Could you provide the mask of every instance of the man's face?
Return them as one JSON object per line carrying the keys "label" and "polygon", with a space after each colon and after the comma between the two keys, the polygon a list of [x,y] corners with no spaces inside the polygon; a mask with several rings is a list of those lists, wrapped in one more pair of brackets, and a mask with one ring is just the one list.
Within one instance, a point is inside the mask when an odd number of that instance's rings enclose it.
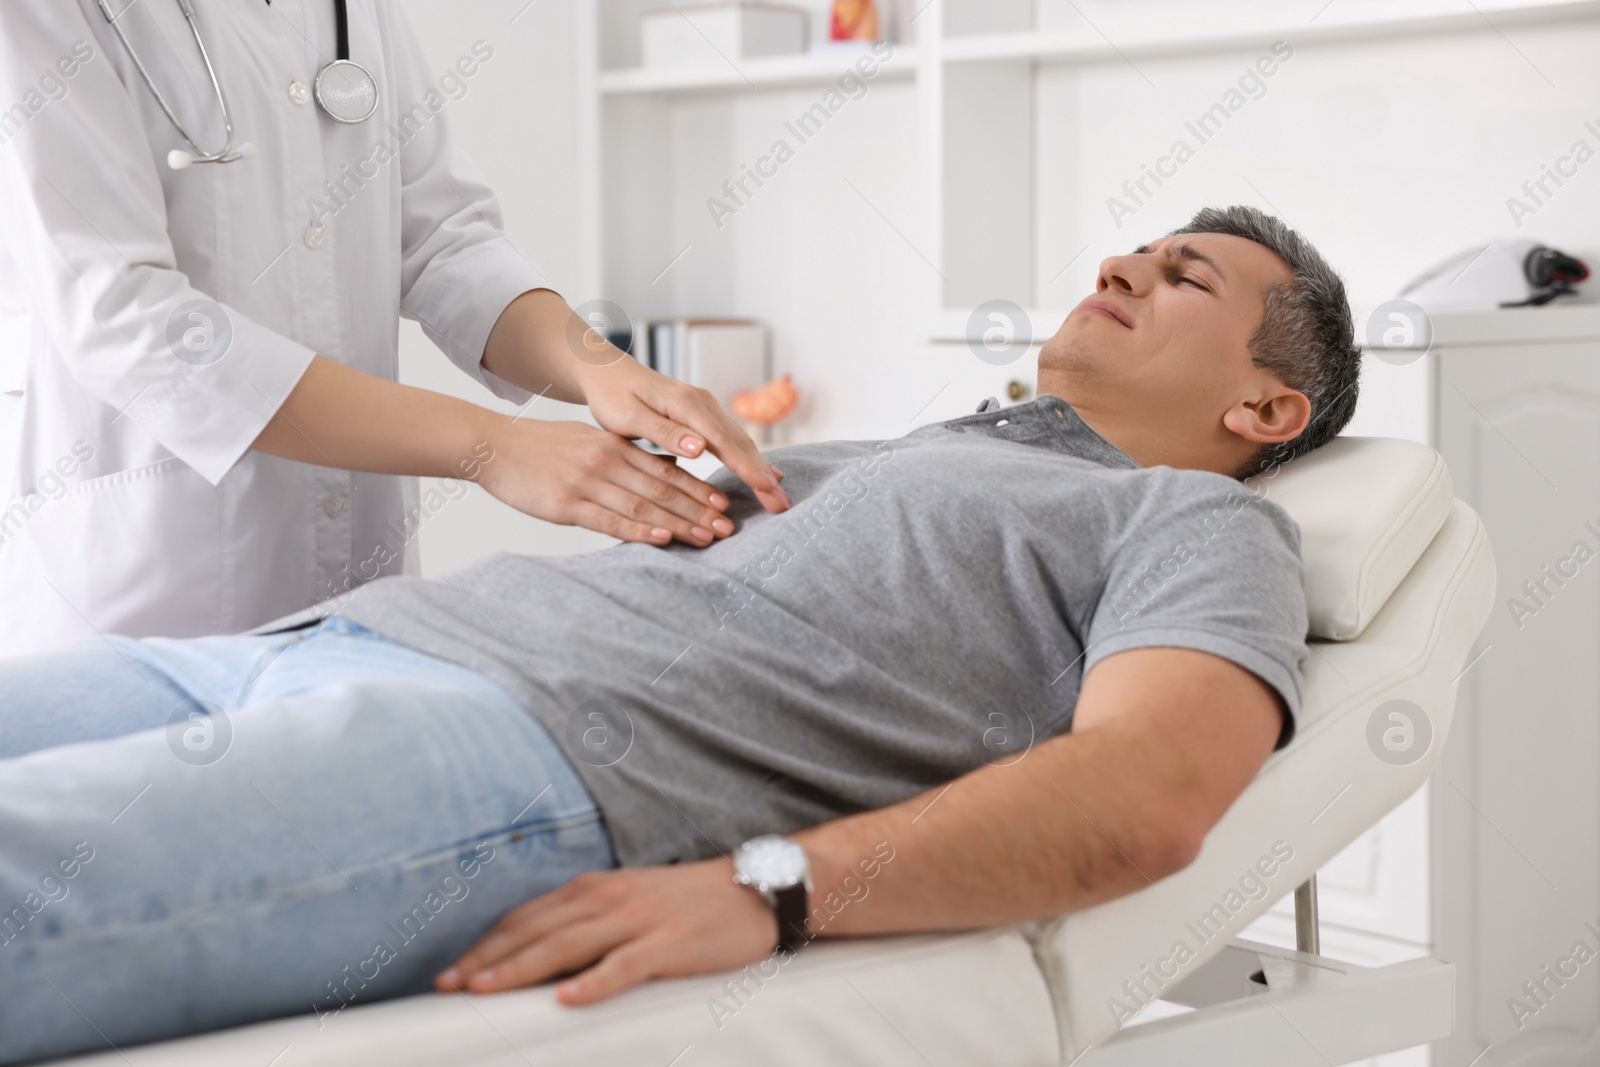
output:
{"label": "man's face", "polygon": [[1228,436],[1221,423],[1223,413],[1276,378],[1252,362],[1248,344],[1264,318],[1266,290],[1293,277],[1288,267],[1275,253],[1245,238],[1219,234],[1187,234],[1157,240],[1126,255],[1107,258],[1101,265],[1094,294],[1080,303],[1039,353],[1039,391],[1061,396],[1083,411],[1114,415],[1121,421],[1134,414],[1150,433],[1205,450],[1222,445]]}

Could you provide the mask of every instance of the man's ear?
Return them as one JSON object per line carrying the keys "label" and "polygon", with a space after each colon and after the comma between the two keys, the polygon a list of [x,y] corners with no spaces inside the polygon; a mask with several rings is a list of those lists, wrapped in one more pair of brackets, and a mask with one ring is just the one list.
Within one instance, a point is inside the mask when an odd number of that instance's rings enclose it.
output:
{"label": "man's ear", "polygon": [[1302,433],[1310,420],[1311,404],[1304,394],[1284,386],[1279,386],[1265,396],[1239,402],[1224,414],[1223,421],[1227,428],[1247,440],[1262,444],[1277,443],[1294,439]]}

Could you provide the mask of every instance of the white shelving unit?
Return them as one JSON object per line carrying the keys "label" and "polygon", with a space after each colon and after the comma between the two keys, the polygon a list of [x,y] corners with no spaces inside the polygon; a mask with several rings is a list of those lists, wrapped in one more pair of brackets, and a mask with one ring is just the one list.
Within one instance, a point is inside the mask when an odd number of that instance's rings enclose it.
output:
{"label": "white shelving unit", "polygon": [[[823,85],[835,81],[857,57],[854,53],[841,52],[758,58],[709,68],[694,66],[656,69],[638,68],[601,71],[596,79],[601,95],[643,94],[674,95],[736,91],[754,91],[810,85]],[[914,76],[916,49],[898,48],[894,57],[884,65],[879,77],[891,80],[908,78]]]}

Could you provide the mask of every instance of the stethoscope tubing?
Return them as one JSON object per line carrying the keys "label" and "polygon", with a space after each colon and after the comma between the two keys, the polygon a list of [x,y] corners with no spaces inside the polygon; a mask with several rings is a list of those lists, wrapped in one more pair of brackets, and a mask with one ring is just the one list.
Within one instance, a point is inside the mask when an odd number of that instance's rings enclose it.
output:
{"label": "stethoscope tubing", "polygon": [[193,151],[195,163],[228,162],[243,157],[233,149],[234,130],[230,108],[198,26],[191,0],[177,0],[199,50],[221,108],[225,129],[225,143],[219,151],[209,154],[190,136],[159,89],[120,25],[120,14],[113,17],[107,0],[96,0],[103,15],[119,37],[153,96],[176,130]]}
{"label": "stethoscope tubing", "polygon": [[[168,119],[191,150],[191,155],[176,151],[169,155],[169,165],[177,169],[200,163],[226,163],[253,156],[254,148],[250,145],[234,147],[235,133],[231,110],[198,24],[192,0],[177,0],[195,41],[222,112],[226,141],[217,152],[206,152],[189,133],[157,85],[120,24],[121,14],[113,15],[108,0],[96,0],[101,12],[121,41],[143,80]],[[347,125],[359,125],[371,117],[377,110],[378,94],[376,81],[366,68],[350,59],[348,0],[335,0],[338,58],[325,66],[314,80],[314,93],[320,109],[333,121]],[[351,70],[369,86],[369,107],[359,115],[341,115],[325,96],[325,84],[329,73],[346,68]],[[122,11],[128,11],[138,0],[132,0]]]}

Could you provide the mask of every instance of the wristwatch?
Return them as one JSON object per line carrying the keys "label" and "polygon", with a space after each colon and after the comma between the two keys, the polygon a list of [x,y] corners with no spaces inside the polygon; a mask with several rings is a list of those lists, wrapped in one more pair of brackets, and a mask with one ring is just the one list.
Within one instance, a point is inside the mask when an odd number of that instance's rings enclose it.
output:
{"label": "wristwatch", "polygon": [[808,859],[803,847],[790,838],[774,833],[753,838],[740,845],[732,855],[735,883],[755,889],[776,911],[779,932],[777,949],[793,952],[808,941],[805,930],[808,911],[807,894],[812,887]]}

